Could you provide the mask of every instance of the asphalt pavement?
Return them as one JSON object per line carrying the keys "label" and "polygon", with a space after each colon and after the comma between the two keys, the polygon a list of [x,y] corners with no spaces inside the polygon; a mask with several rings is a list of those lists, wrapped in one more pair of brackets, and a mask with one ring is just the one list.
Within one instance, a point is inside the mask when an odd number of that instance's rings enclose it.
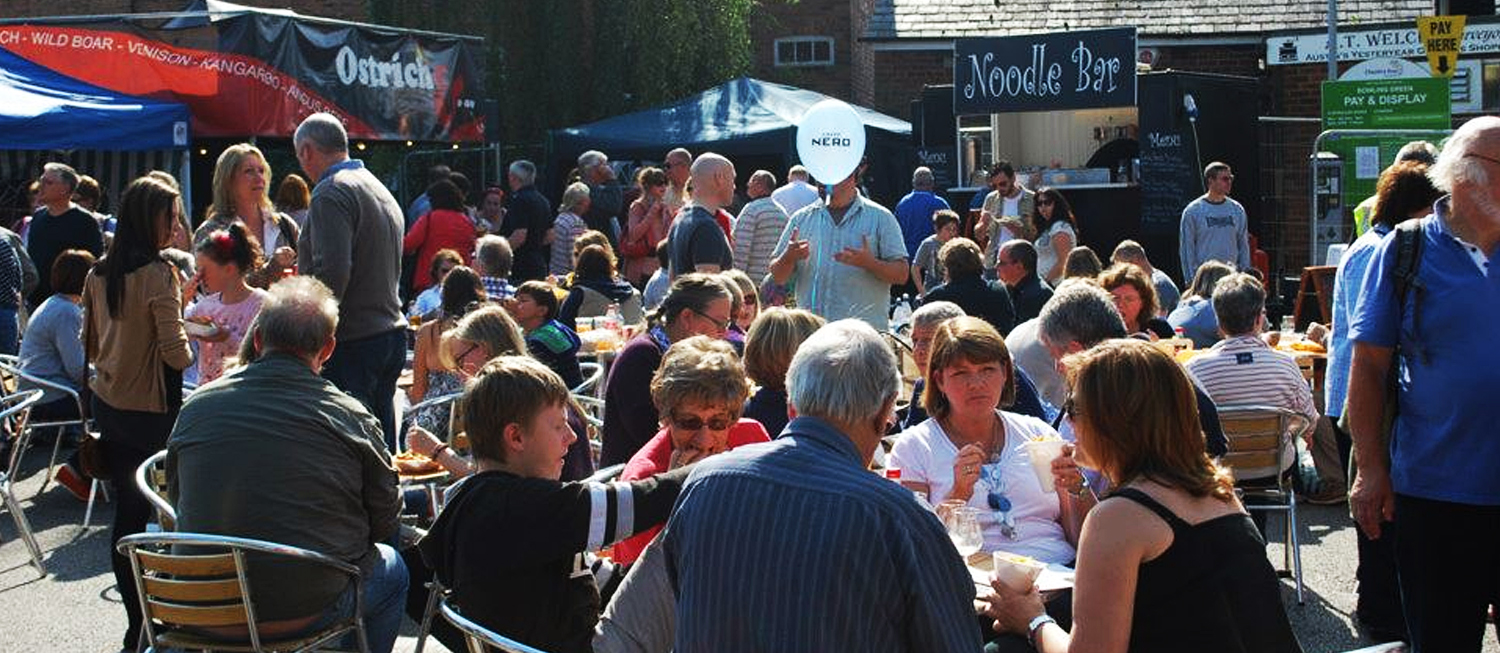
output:
{"label": "asphalt pavement", "polygon": [[[28,452],[15,490],[43,549],[48,576],[39,577],[8,513],[0,516],[0,625],[0,652],[46,652],[113,653],[119,650],[125,621],[109,563],[111,507],[106,503],[95,510],[91,524],[83,527],[84,505],[55,483],[37,497],[48,453],[39,449]],[[1306,604],[1297,606],[1291,579],[1283,579],[1283,603],[1306,653],[1331,653],[1359,649],[1374,644],[1362,637],[1350,618],[1354,607],[1355,537],[1345,506],[1303,506],[1299,506]],[[395,650],[411,652],[417,625],[408,620]],[[1500,653],[1493,628],[1486,631],[1484,653]],[[1271,543],[1267,553],[1274,566],[1282,563],[1282,547]],[[431,639],[426,650],[442,653],[447,650]],[[1270,527],[1275,530],[1281,518],[1272,515]]]}

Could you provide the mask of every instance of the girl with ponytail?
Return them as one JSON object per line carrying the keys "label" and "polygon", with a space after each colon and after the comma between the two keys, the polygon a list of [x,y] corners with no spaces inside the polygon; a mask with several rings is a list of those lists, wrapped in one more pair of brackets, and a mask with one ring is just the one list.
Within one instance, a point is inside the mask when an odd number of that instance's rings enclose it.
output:
{"label": "girl with ponytail", "polygon": [[[212,382],[223,374],[225,359],[235,354],[268,293],[249,284],[248,275],[261,267],[262,252],[258,241],[249,234],[243,223],[236,221],[224,228],[210,232],[196,247],[197,273],[184,292],[184,304],[192,302],[185,312],[185,319],[194,325],[188,327],[189,335],[199,342],[199,383]],[[206,290],[207,294],[197,297],[200,285]]]}

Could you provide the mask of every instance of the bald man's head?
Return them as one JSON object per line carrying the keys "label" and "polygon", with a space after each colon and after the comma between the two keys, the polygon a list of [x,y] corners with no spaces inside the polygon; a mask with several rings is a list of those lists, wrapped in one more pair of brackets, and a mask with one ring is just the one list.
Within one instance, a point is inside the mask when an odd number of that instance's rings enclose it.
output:
{"label": "bald man's head", "polygon": [[691,165],[691,182],[695,202],[707,208],[717,209],[727,206],[732,202],[735,185],[735,170],[732,163],[726,157],[711,152],[700,155]]}

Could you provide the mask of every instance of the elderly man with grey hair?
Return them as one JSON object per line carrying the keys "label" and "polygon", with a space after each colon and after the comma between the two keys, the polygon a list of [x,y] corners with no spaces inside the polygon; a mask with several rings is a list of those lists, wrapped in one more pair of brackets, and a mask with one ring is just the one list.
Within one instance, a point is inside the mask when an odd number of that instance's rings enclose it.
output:
{"label": "elderly man with grey hair", "polygon": [[[39,180],[40,188],[37,200],[42,204],[33,212],[27,231],[25,253],[39,270],[49,273],[58,254],[70,249],[87,250],[97,258],[104,254],[102,233],[98,221],[92,214],[73,203],[72,198],[81,178],[73,168],[61,163],[45,163]],[[39,274],[37,283],[28,297],[29,307],[34,310],[53,293],[49,274]]]}
{"label": "elderly man with grey hair", "polygon": [[901,228],[909,259],[913,258],[923,240],[934,234],[933,214],[941,210],[951,210],[947,201],[934,193],[935,178],[931,169],[925,166],[916,167],[912,175],[912,190],[898,202],[894,210],[894,214]]}
{"label": "elderly man with grey hair", "polygon": [[[1201,388],[1207,392],[1217,406],[1258,405],[1285,408],[1305,417],[1308,428],[1317,420],[1318,413],[1314,405],[1310,387],[1292,356],[1275,350],[1260,336],[1265,320],[1264,314],[1265,290],[1258,280],[1249,274],[1235,273],[1220,280],[1215,287],[1211,301],[1224,339],[1186,363],[1186,369]],[[1289,446],[1284,452],[1279,468],[1263,470],[1236,470],[1239,479],[1275,476],[1295,463],[1295,449]],[[1310,427],[1304,433],[1310,435]]]}
{"label": "elderly man with grey hair", "polygon": [[770,197],[777,184],[774,174],[766,170],[757,170],[750,176],[747,186],[747,195],[750,199],[741,210],[733,227],[733,258],[735,266],[759,284],[768,272],[772,253],[788,219],[788,214]]}
{"label": "elderly man with grey hair", "polygon": [[808,170],[803,166],[799,164],[790,167],[787,174],[787,182],[772,193],[772,198],[782,209],[789,216],[818,200],[820,196],[818,189],[810,183],[811,179]]}
{"label": "elderly man with grey hair", "polygon": [[361,160],[349,158],[347,132],[337,117],[327,113],[315,113],[303,120],[294,133],[293,143],[298,161],[314,183],[307,221],[299,237],[299,272],[316,278],[330,289],[339,306],[338,346],[323,368],[323,377],[364,404],[380,421],[387,445],[394,451],[397,434],[393,403],[397,380],[405,364],[406,320],[401,311],[399,284],[404,220],[398,202]]}
{"label": "elderly man with grey hair", "polygon": [[475,250],[472,258],[475,270],[479,275],[488,299],[492,301],[501,302],[514,296],[516,287],[511,281],[515,256],[512,248],[505,237],[487,234],[476,241]]}
{"label": "elderly man with grey hair", "polygon": [[[1500,545],[1500,477],[1494,466],[1500,458],[1500,402],[1495,401],[1495,388],[1500,381],[1500,350],[1493,341],[1500,313],[1500,117],[1486,116],[1467,121],[1448,139],[1429,174],[1435,188],[1449,194],[1436,202],[1433,215],[1397,227],[1380,245],[1364,277],[1364,292],[1348,333],[1354,347],[1347,406],[1358,469],[1351,496],[1352,514],[1369,538],[1391,537],[1380,524],[1395,519],[1395,556],[1410,639],[1416,651],[1479,651],[1487,610],[1500,596],[1500,573],[1492,562]],[[1382,426],[1386,406],[1394,403],[1396,416],[1387,441]],[[1401,381],[1393,393],[1386,381],[1394,366]],[[1402,267],[1415,273],[1403,294]]]}
{"label": "elderly man with grey hair", "polygon": [[[318,375],[335,350],[339,307],[328,287],[310,277],[289,277],[272,286],[248,337],[257,355],[247,365],[198,390],[184,404],[167,444],[168,490],[180,530],[259,539],[313,550],[360,567],[363,575],[363,614],[371,651],[390,652],[398,631],[408,582],[406,567],[397,552],[385,544],[399,529],[400,495],[380,424],[364,406]],[[264,635],[270,630],[279,639],[292,638],[352,612],[359,604],[345,575],[318,569],[251,560],[256,581],[251,590]]]}
{"label": "elderly man with grey hair", "polygon": [[665,205],[670,215],[674,216],[690,201],[690,194],[688,190],[688,182],[691,177],[691,170],[694,159],[690,151],[684,148],[674,148],[665,155],[662,165],[662,169],[666,174],[669,182],[664,198]]}
{"label": "elderly man with grey hair", "polygon": [[[912,356],[921,376],[915,381],[910,403],[897,425],[903,430],[918,425],[927,419],[928,415],[921,401],[925,387],[925,379],[932,341],[939,326],[950,319],[967,315],[965,311],[955,303],[944,301],[925,303],[912,314],[910,336]],[[1026,372],[1015,365],[1016,383],[1016,393],[1013,404],[1005,409],[1021,414],[1033,416],[1050,423],[1057,410],[1043,401],[1036,386]]]}
{"label": "elderly man with grey hair", "polygon": [[547,275],[555,217],[550,203],[535,187],[537,168],[531,161],[517,160],[510,164],[507,174],[508,184],[512,192],[506,197],[506,215],[499,231],[508,241],[514,253],[513,271],[509,274],[518,284],[527,281],[544,279]]}
{"label": "elderly man with grey hair", "polygon": [[588,229],[603,232],[607,237],[612,247],[619,250],[620,219],[625,207],[622,187],[613,168],[610,166],[608,158],[604,153],[596,150],[589,150],[580,155],[577,161],[580,181],[587,185],[590,191],[590,205],[583,218]]}
{"label": "elderly man with grey hair", "polygon": [[672,224],[668,234],[668,251],[669,273],[672,278],[693,272],[716,273],[730,269],[734,262],[733,252],[724,227],[720,226],[716,218],[718,211],[732,204],[735,188],[735,168],[728,159],[716,153],[709,152],[701,155],[694,161],[691,168],[693,192],[692,198]]}
{"label": "elderly man with grey hair", "polygon": [[[982,645],[974,614],[975,585],[936,517],[918,504],[911,492],[867,471],[890,421],[900,385],[896,359],[876,330],[853,319],[824,325],[801,345],[789,366],[787,387],[793,419],[775,442],[742,447],[699,463],[680,496],[673,517],[660,537],[670,583],[677,589],[675,651],[681,653],[839,649],[877,652],[914,650],[979,651]],[[848,572],[854,560],[859,573]]]}
{"label": "elderly man with grey hair", "polygon": [[[1087,350],[1107,340],[1127,337],[1125,323],[1110,295],[1091,280],[1069,280],[1060,285],[1036,321],[1037,334],[1041,343],[1049,353],[1061,373],[1061,360],[1069,354]],[[1222,456],[1228,452],[1228,443],[1218,419],[1218,413],[1213,400],[1195,383],[1200,422],[1205,435],[1207,452],[1212,456]],[[1072,438],[1071,420],[1062,413],[1053,424],[1065,437]]]}

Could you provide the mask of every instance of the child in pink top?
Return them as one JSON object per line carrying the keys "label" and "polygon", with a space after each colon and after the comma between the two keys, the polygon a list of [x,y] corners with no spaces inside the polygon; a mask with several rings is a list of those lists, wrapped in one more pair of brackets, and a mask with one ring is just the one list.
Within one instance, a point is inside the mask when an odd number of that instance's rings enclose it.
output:
{"label": "child in pink top", "polygon": [[[189,335],[199,342],[199,384],[205,384],[219,378],[224,372],[225,359],[236,354],[245,335],[268,293],[248,285],[247,274],[261,266],[261,247],[240,222],[234,222],[227,229],[213,231],[196,249],[197,273],[184,290],[184,303],[194,302],[185,310],[185,320],[203,327],[189,327]],[[209,293],[193,301],[201,284]],[[213,328],[199,335],[195,330],[205,327]]]}

